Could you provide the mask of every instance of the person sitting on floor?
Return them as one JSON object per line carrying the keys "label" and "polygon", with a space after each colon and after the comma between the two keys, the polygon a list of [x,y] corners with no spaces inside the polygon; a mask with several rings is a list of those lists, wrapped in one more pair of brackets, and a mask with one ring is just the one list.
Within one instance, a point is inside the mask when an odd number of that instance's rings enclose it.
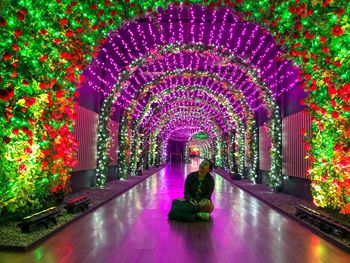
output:
{"label": "person sitting on floor", "polygon": [[211,196],[213,192],[214,188],[214,180],[210,173],[215,165],[209,160],[204,160],[200,165],[199,170],[195,172],[190,173],[187,177],[185,183],[185,187],[184,192],[185,198],[181,199],[181,198],[173,200],[172,206],[168,216],[170,219],[182,221],[193,222],[200,220],[204,220],[208,221],[210,218],[210,213],[213,211],[214,207],[211,201]]}

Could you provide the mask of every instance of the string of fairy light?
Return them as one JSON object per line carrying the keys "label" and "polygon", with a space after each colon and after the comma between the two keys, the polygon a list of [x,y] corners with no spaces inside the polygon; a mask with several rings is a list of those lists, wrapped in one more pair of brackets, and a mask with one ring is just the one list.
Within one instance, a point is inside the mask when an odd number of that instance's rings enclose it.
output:
{"label": "string of fairy light", "polygon": [[[199,111],[200,114],[194,114],[194,109],[192,108],[190,112],[187,112],[187,114],[184,114],[183,108],[180,108],[180,112],[179,110],[178,112],[176,108],[166,112],[165,114],[166,114],[168,120],[175,120],[178,118],[183,118],[185,117],[189,119],[194,118],[197,116],[195,115],[202,116],[200,117],[206,116],[206,118],[201,120],[201,122],[212,119],[212,115],[209,115],[209,113],[202,110],[202,107],[198,107]],[[157,137],[162,139],[154,139],[155,142],[161,141],[164,143],[166,143],[168,139],[165,135],[160,135]],[[155,123],[160,125],[165,124],[166,124],[165,118],[160,118],[163,120],[160,122],[152,121],[152,123]],[[173,132],[177,129],[176,126],[171,126],[171,127],[170,131]],[[156,145],[159,146],[159,150],[157,147],[153,150],[160,152],[161,147],[162,146]],[[157,130],[161,128],[150,128],[149,126],[149,130]],[[134,162],[139,158],[132,157],[134,161]],[[171,105],[172,103],[167,101],[167,105]],[[170,132],[165,131],[165,134],[170,134]],[[136,149],[133,153],[133,155],[137,153]],[[139,129],[139,127],[135,127],[135,130]],[[180,99],[181,103],[184,103],[183,99],[182,102]],[[154,151],[150,153],[154,154]],[[134,164],[131,165],[135,166],[135,162]],[[144,131],[147,133],[147,130]],[[177,113],[182,113],[180,114]]]}
{"label": "string of fairy light", "polygon": [[148,61],[149,63],[149,60]]}
{"label": "string of fairy light", "polygon": [[[184,41],[184,23],[179,26],[173,22],[180,17],[180,10],[189,9],[189,21],[200,21],[190,25],[189,38],[193,42],[213,41],[218,47],[222,42],[235,56],[246,55],[243,59],[261,70],[260,75],[267,84],[273,79],[273,67],[267,67],[269,54],[275,52],[274,48],[268,45],[269,41],[281,44],[286,52],[279,54],[281,59],[289,59],[299,65],[304,82],[303,89],[310,94],[304,101],[315,123],[304,144],[311,165],[308,171],[312,184],[312,191],[315,204],[339,209],[346,214],[350,214],[349,169],[349,83],[350,69],[346,66],[350,53],[346,48],[350,42],[348,29],[349,4],[347,0],[331,1],[282,1],[277,5],[268,1],[226,1],[222,3],[209,0],[202,6],[188,5],[197,1],[189,0],[187,5],[170,1],[99,1],[91,5],[86,1],[59,0],[55,1],[8,1],[3,3],[0,19],[1,49],[0,80],[1,86],[0,103],[3,110],[1,119],[1,169],[4,173],[1,178],[1,209],[12,212],[23,210],[31,202],[31,209],[41,206],[40,201],[46,198],[51,190],[60,185],[67,190],[70,170],[76,161],[76,143],[71,133],[75,115],[73,95],[78,96],[75,89],[84,78],[80,75],[83,68],[97,57],[100,45],[104,45],[107,34],[113,28],[125,29],[129,37],[127,41],[117,34],[109,34],[118,40],[112,43],[115,51],[107,59],[111,62],[122,61],[126,66],[135,57],[129,52],[123,52],[119,47],[141,50],[144,45],[146,52],[153,50],[152,43],[163,45],[170,42]],[[93,65],[90,70],[103,85],[97,85],[94,79],[87,83],[106,95],[118,80],[124,66],[119,65],[114,72],[106,67],[113,81],[104,79],[96,73]],[[144,31],[140,25],[136,31],[144,32],[141,36],[129,28],[131,23],[124,18],[135,18],[147,12],[146,18],[152,21]],[[220,16],[224,25],[215,25],[218,31],[208,29],[206,18],[216,22]],[[166,19],[172,31],[169,36],[162,34]],[[273,155],[279,156],[279,136],[275,135],[278,140]],[[279,92],[288,91],[288,77],[280,85],[286,87]],[[270,126],[279,127],[279,119],[271,120]],[[100,143],[109,142],[101,132],[99,136]],[[253,23],[263,25],[244,28],[239,27]],[[246,32],[236,38],[234,32]],[[293,79],[298,79],[293,75],[282,74]],[[278,96],[275,88],[272,92],[273,97]],[[274,39],[262,30],[270,31]],[[26,184],[35,178],[35,184]],[[257,52],[249,57],[250,50]],[[171,66],[168,60],[163,67]],[[99,158],[104,158],[104,153],[99,153]],[[280,63],[282,70],[288,67]],[[104,145],[99,150],[106,152]],[[237,82],[242,80],[236,74]],[[120,94],[114,93],[115,100]],[[272,170],[280,170],[277,165]],[[265,46],[267,52],[261,52]],[[155,12],[156,7],[163,7]],[[262,103],[257,109],[264,107]],[[254,21],[249,23],[241,21]]]}
{"label": "string of fairy light", "polygon": [[274,169],[274,171],[275,171],[275,170]]}
{"label": "string of fairy light", "polygon": [[[158,114],[155,115],[150,118],[146,118],[149,120],[148,122],[143,124],[144,127],[149,127],[150,131],[152,129],[150,123],[158,123],[157,119],[158,120],[164,120],[166,115],[169,118],[173,118],[172,112],[168,110],[164,111],[158,111]],[[208,117],[207,115],[208,120],[213,116],[220,116],[214,111],[213,113],[207,106],[209,105],[203,105],[199,104],[201,106],[197,109],[206,109],[205,111],[200,114],[206,116],[206,112],[209,113],[209,109],[211,113]],[[173,109],[170,105],[174,104],[170,101],[166,101],[166,103],[160,103],[160,105],[168,105],[164,108],[169,109],[169,108]],[[159,100],[159,99],[163,94],[159,93],[156,97],[152,97],[152,101],[149,103],[153,103]],[[184,98],[180,98],[178,93],[177,95],[177,101],[178,99],[181,104],[177,107],[184,105],[186,103],[185,102]],[[187,111],[185,110],[190,110],[192,113],[196,109],[192,107],[189,109],[180,108],[179,112]],[[198,105],[194,100],[190,100],[190,105],[196,104]],[[167,141],[167,138],[162,138],[161,141]],[[189,94],[188,95],[184,97],[194,97]],[[147,114],[142,114],[143,116],[147,116]],[[144,117],[139,118],[143,120]],[[161,99],[165,99],[164,97]],[[189,137],[189,134],[188,136],[185,137]],[[145,109],[147,108],[146,106]]]}
{"label": "string of fairy light", "polygon": [[148,58],[147,62],[148,60],[148,64],[150,62]]}

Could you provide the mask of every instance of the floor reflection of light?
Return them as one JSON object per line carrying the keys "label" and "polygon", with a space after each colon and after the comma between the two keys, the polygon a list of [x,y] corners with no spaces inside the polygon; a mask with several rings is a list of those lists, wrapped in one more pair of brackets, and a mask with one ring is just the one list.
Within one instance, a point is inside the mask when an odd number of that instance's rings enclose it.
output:
{"label": "floor reflection of light", "polygon": [[223,181],[222,177],[215,174],[214,173],[215,183],[215,189],[221,192],[222,191]]}
{"label": "floor reflection of light", "polygon": [[[51,241],[29,253],[31,259],[7,260],[0,255],[0,262],[69,262],[139,262],[143,261],[156,262],[161,262],[165,255],[176,255],[175,262],[186,262],[195,257],[192,253],[197,252],[196,257],[203,251],[205,258],[201,257],[203,262],[335,262],[339,263],[346,262],[348,257],[331,244],[306,230],[273,210],[255,198],[218,176],[214,175],[216,186],[212,199],[215,206],[210,225],[207,225],[205,234],[193,231],[197,224],[190,225],[176,224],[170,224],[166,217],[166,213],[170,207],[172,199],[183,195],[183,189],[184,179],[181,173],[197,167],[193,165],[177,165],[170,169],[165,168],[156,175],[149,177],[138,186],[134,187],[77,222],[78,228],[65,234],[63,238],[53,237]],[[150,249],[154,244],[165,250],[154,255]],[[208,241],[202,248],[197,245],[203,243],[203,239]],[[193,239],[200,239],[199,243],[193,243]],[[123,261],[117,257],[124,253]],[[146,191],[146,185],[150,185],[150,190]]]}
{"label": "floor reflection of light", "polygon": [[269,209],[268,217],[269,221],[269,225],[274,227],[275,228],[279,228],[285,221],[285,219],[278,213],[271,209]]}
{"label": "floor reflection of light", "polygon": [[259,222],[258,217],[258,209],[257,205],[253,204],[251,207],[250,211],[252,216],[252,223],[254,226],[258,226]]}
{"label": "floor reflection of light", "polygon": [[94,243],[96,247],[100,246],[100,245],[105,243],[106,240],[105,233],[103,226],[105,222],[105,208],[100,209],[96,210],[98,211],[97,213],[93,213],[93,218],[92,227],[93,231]]}
{"label": "floor reflection of light", "polygon": [[320,238],[316,237],[317,236],[312,236],[311,239],[311,251],[312,251],[311,255],[310,255],[312,259],[318,258],[322,258],[324,256],[325,252],[324,248],[320,242]]}

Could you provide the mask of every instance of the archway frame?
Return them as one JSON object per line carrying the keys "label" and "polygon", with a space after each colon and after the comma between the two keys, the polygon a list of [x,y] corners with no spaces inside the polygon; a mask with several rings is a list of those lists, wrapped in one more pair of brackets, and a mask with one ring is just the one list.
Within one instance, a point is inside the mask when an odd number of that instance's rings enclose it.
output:
{"label": "archway frame", "polygon": [[[28,39],[28,32],[38,31],[43,28],[54,29],[61,33],[47,37],[47,32],[43,31],[30,43],[39,47],[36,52],[28,53],[29,61],[37,65],[30,70],[20,62],[16,72],[5,62],[1,64],[2,70],[1,81],[5,80],[6,84],[1,100],[6,110],[0,124],[6,127],[11,118],[11,129],[2,129],[2,147],[6,153],[10,147],[15,154],[2,156],[3,171],[8,170],[10,175],[19,172],[26,177],[29,169],[25,169],[28,159],[10,166],[9,159],[17,158],[27,150],[29,156],[43,155],[30,170],[41,173],[43,178],[50,182],[39,188],[43,193],[48,187],[52,188],[62,183],[59,178],[67,178],[68,168],[63,170],[57,178],[47,176],[48,170],[54,166],[59,170],[67,165],[60,162],[64,157],[59,155],[55,156],[45,152],[54,144],[52,139],[48,139],[45,146],[37,148],[31,146],[25,147],[20,141],[26,142],[35,133],[34,143],[46,133],[53,133],[52,128],[42,125],[50,122],[46,115],[51,114],[49,110],[32,119],[38,124],[33,126],[31,122],[24,126],[22,122],[34,113],[53,106],[52,111],[61,114],[57,119],[56,128],[64,126],[60,123],[67,123],[68,131],[62,133],[62,140],[66,139],[66,145],[74,145],[74,140],[70,132],[73,123],[68,113],[62,113],[60,106],[51,104],[49,96],[45,97],[41,89],[50,88],[57,82],[70,90],[62,90],[56,95],[65,98],[70,98],[75,89],[74,85],[83,67],[91,61],[91,55],[83,56],[86,52],[96,54],[95,44],[105,36],[112,26],[105,23],[100,25],[96,22],[107,21],[109,17],[114,18],[114,22],[119,23],[134,16],[138,11],[143,12],[148,8],[156,7],[155,2],[122,4],[117,6],[109,1],[90,7],[86,2],[80,3],[63,0],[51,3],[36,1],[20,1],[13,3],[15,8],[9,8],[4,16],[0,17],[0,26],[11,30],[1,31],[2,38],[7,40],[1,50],[10,50],[13,38],[22,46]],[[347,1],[342,0],[330,5],[284,2],[277,6],[271,5],[267,2],[247,1],[226,2],[222,4],[241,12],[241,19],[257,21],[272,32],[276,39],[291,52],[287,55],[299,64],[305,64],[302,68],[306,81],[305,90],[314,90],[305,103],[310,106],[309,111],[317,123],[313,131],[313,139],[304,145],[309,151],[308,157],[312,160],[312,167],[309,171],[313,184],[313,196],[317,205],[341,208],[343,213],[350,213],[349,193],[346,189],[350,179],[340,174],[349,174],[349,153],[347,143],[349,137],[347,120],[349,116],[347,95],[348,83],[346,64],[340,62],[350,54],[337,46],[347,46],[349,40],[344,37],[342,27],[347,24],[341,18],[344,13],[341,9],[348,5]],[[15,211],[32,200],[15,193],[11,200],[5,197],[6,205],[1,207]],[[27,114],[21,115],[8,105],[13,101],[26,100]],[[89,21],[83,21],[85,27],[80,31],[80,22],[73,26],[62,20],[67,17],[73,20],[81,15],[81,10],[85,11],[84,15]],[[68,45],[41,45],[56,37]],[[317,126],[326,127],[329,131],[326,139],[316,131]],[[34,91],[29,98],[25,98],[27,81],[31,83]],[[332,189],[337,193],[330,198],[319,189]],[[318,26],[312,28],[313,24],[308,21],[323,20],[324,29]],[[298,37],[302,18],[306,38]],[[220,8],[221,4],[216,4],[209,0],[208,4],[210,8]],[[20,132],[22,138],[15,138],[11,133],[23,128]],[[74,112],[71,101],[65,100],[67,109]],[[77,35],[82,37],[72,38],[70,29],[77,30]],[[333,98],[338,105],[335,111],[330,102]],[[110,11],[115,8],[119,11],[101,14],[100,10]],[[17,32],[18,24],[24,21],[22,30]],[[173,2],[164,1],[161,7],[166,7]],[[326,165],[319,166],[323,161],[323,156],[327,156]],[[325,171],[334,171],[321,180]],[[74,151],[65,157],[74,159]],[[320,40],[314,48],[312,39]],[[326,46],[334,40],[335,45],[330,45],[326,53]],[[321,88],[328,89],[328,94],[324,95]],[[35,105],[39,111],[32,109],[27,105]],[[60,65],[55,70],[47,65]],[[79,56],[68,56],[70,52],[75,53]],[[329,12],[334,12],[334,16],[328,17]],[[15,44],[12,48],[17,52],[18,48]],[[315,81],[319,87],[315,92]],[[331,78],[325,77],[324,70]],[[9,117],[13,113],[17,119]],[[19,12],[17,21],[15,12]],[[26,54],[21,54],[17,57],[21,58]],[[32,104],[32,98],[38,99]],[[5,53],[6,62],[9,56]],[[70,166],[74,163],[67,160]],[[95,30],[100,26],[103,30]],[[50,69],[49,74],[40,74],[45,73]],[[327,154],[331,148],[332,154]],[[18,205],[20,199],[23,205]],[[337,184],[331,183],[336,179]],[[61,71],[62,67],[68,71]]]}

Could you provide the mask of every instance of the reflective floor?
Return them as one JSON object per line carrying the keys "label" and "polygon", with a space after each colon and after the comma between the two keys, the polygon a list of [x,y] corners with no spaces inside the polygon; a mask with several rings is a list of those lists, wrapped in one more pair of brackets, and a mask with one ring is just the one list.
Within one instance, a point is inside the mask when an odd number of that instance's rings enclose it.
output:
{"label": "reflective floor", "polygon": [[188,173],[197,169],[200,161],[195,159],[190,165],[169,165],[137,186],[74,223],[35,249],[26,253],[6,253],[0,252],[0,262],[114,262],[156,262],[179,262],[183,263],[192,262],[265,262],[291,262],[296,263],[303,262],[350,262],[350,255],[317,236],[297,223],[285,217],[247,193],[233,186],[223,178],[214,174],[216,186],[213,196],[214,209],[211,222],[187,223],[175,222],[167,220],[167,215],[172,199],[183,196],[183,187],[185,178]]}

